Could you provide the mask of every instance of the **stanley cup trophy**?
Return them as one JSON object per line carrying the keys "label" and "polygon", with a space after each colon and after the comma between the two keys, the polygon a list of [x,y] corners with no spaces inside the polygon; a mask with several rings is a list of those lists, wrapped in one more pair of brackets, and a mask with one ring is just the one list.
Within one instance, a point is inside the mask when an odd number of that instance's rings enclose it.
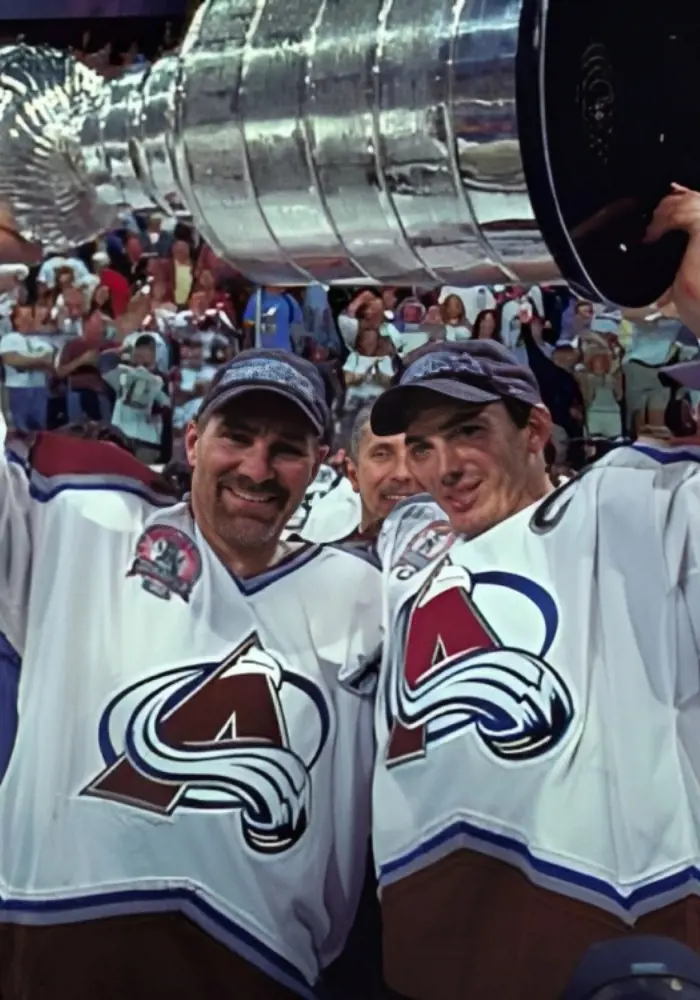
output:
{"label": "stanley cup trophy", "polygon": [[199,9],[179,53],[110,83],[64,54],[21,45],[0,49],[0,202],[10,209],[20,233],[54,251],[85,241],[108,229],[122,205],[187,214],[214,250],[256,282],[278,285],[323,283],[420,285],[528,284],[565,279],[586,296],[629,306],[645,305],[671,284],[686,242],[678,233],[647,246],[642,239],[652,211],[673,182],[700,187],[699,126],[694,72],[700,50],[700,6],[674,0],[641,7],[630,0],[209,0]]}

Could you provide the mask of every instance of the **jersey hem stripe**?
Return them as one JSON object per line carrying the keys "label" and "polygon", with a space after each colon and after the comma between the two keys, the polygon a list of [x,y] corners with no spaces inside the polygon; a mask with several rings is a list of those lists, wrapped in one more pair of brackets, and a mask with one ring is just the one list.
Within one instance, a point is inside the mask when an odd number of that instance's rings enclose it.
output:
{"label": "jersey hem stripe", "polygon": [[464,849],[491,856],[517,867],[534,883],[563,895],[567,895],[606,910],[630,924],[644,914],[655,911],[673,901],[691,894],[700,894],[700,868],[686,865],[676,872],[656,878],[625,893],[603,879],[536,856],[530,850],[527,845],[511,837],[479,827],[467,821],[457,821],[398,858],[378,866],[379,889],[427,867],[457,850]]}
{"label": "jersey hem stripe", "polygon": [[70,923],[117,916],[176,911],[188,917],[208,934],[282,984],[308,1000],[315,1000],[316,996],[301,972],[293,964],[257,938],[254,934],[223,914],[193,891],[183,889],[165,890],[126,890],[60,899],[27,899],[21,900],[6,898],[0,899],[0,923],[36,926]]}

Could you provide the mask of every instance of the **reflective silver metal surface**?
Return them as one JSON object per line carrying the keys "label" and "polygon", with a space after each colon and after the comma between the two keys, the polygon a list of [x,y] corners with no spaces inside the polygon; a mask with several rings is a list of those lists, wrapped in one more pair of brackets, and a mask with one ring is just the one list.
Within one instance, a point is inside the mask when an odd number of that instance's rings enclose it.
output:
{"label": "reflective silver metal surface", "polygon": [[91,122],[93,130],[97,132],[108,95],[101,78],[72,59],[54,51],[18,45],[0,49],[0,201],[11,208],[18,229],[28,239],[51,247],[77,244],[112,225],[116,213],[111,184],[105,184],[108,175],[99,163],[90,174],[81,150],[80,128],[83,121]]}
{"label": "reflective silver metal surface", "polygon": [[[551,279],[558,274],[537,228],[523,175],[515,105],[515,67],[522,0],[209,0],[200,8],[178,57],[169,56],[149,69],[100,86],[89,71],[75,69],[90,99],[66,93],[58,101],[67,134],[78,136],[77,172],[88,189],[80,197],[91,209],[66,226],[64,243],[73,239],[79,223],[83,239],[95,234],[115,202],[189,212],[211,246],[254,280],[269,284],[336,283],[473,284]],[[17,207],[25,196],[18,174],[0,190]],[[7,125],[0,111],[0,152],[8,150]],[[36,233],[36,221],[19,211],[20,224]]]}

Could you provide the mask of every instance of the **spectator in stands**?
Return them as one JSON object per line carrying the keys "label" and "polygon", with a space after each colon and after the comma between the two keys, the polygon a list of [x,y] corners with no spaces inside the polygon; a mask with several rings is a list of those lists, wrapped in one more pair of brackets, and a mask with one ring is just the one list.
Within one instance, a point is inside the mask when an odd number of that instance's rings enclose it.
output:
{"label": "spectator in stands", "polygon": [[[153,337],[147,334],[139,334],[131,347],[124,350],[132,372],[126,372],[120,369],[118,386],[112,419],[112,424],[124,434],[137,458],[148,465],[162,461],[163,455],[165,420],[171,405],[166,377],[158,370],[156,356],[156,343]],[[141,370],[153,378],[137,378]]]}
{"label": "spectator in stands", "polygon": [[339,353],[342,347],[336,324],[330,306],[327,291],[319,282],[310,285],[305,289],[303,310],[304,324],[306,332],[319,345],[335,353]]}
{"label": "spectator in stands", "polygon": [[53,316],[55,320],[57,329],[64,337],[81,337],[83,330],[83,319],[85,311],[85,297],[83,289],[71,286],[67,288],[54,307]]}
{"label": "spectator in stands", "polygon": [[25,286],[23,282],[29,274],[28,266],[21,264],[9,264],[0,266],[0,335],[10,332],[12,328],[11,317],[13,307],[19,304],[25,293]]}
{"label": "spectator in stands", "polygon": [[100,312],[105,319],[107,324],[114,319],[114,311],[111,299],[111,291],[107,285],[99,283],[93,291],[87,311],[87,316],[96,311]]}
{"label": "spectator in stands", "polygon": [[584,339],[583,356],[584,369],[576,374],[583,398],[586,432],[589,437],[620,438],[623,432],[620,404],[623,396],[622,376],[619,367],[614,368],[613,353],[604,338],[592,334]]}
{"label": "spectator in stands", "polygon": [[406,461],[405,435],[401,434],[393,437],[378,437],[371,432],[370,421],[372,403],[365,405],[357,412],[351,433],[347,467],[347,475],[354,490],[361,497],[361,520],[354,538],[375,537],[383,521],[400,501],[418,492],[418,487],[409,470]]}
{"label": "spectator in stands", "polygon": [[195,418],[203,397],[216,373],[217,368],[206,363],[204,349],[202,342],[193,338],[182,342],[180,350],[180,366],[171,374],[171,388],[170,392],[173,408],[173,438],[174,456],[180,458],[184,456],[184,447],[182,436],[189,421]]}
{"label": "spectator in stands", "polygon": [[40,430],[46,427],[48,402],[47,379],[54,366],[54,349],[35,335],[33,309],[29,306],[14,306],[11,315],[12,331],[0,338],[0,354],[5,370],[5,383],[11,420],[14,428],[23,432]]}
{"label": "spectator in stands", "polygon": [[575,370],[581,358],[578,342],[563,338],[559,341],[550,357],[541,347],[542,335],[533,333],[533,325],[541,325],[541,321],[532,315],[530,311],[523,310],[521,322],[521,333],[528,363],[538,382],[543,401],[550,411],[553,424],[552,437],[557,449],[557,462],[566,461],[570,441],[582,439],[584,431],[584,404],[581,390],[575,374]]}
{"label": "spectator in stands", "polygon": [[300,305],[291,293],[280,287],[267,286],[255,291],[248,300],[243,317],[244,346],[256,346],[289,350],[294,350],[294,338],[302,339],[304,334],[304,316]]}
{"label": "spectator in stands", "polygon": [[178,308],[185,308],[191,295],[194,284],[194,271],[191,247],[185,240],[176,239],[173,244],[171,253],[172,261],[172,269],[171,280],[174,302]]}
{"label": "spectator in stands", "polygon": [[132,293],[136,289],[143,284],[148,275],[148,259],[144,256],[140,233],[130,233],[125,237],[123,253],[116,256],[114,262],[116,267],[127,280]]}
{"label": "spectator in stands", "polygon": [[343,367],[343,374],[346,387],[345,410],[351,423],[356,412],[364,403],[374,400],[390,383],[394,374],[394,359],[396,355],[396,349],[391,338],[382,333],[382,324],[383,312],[381,300],[375,299],[366,302],[356,310],[356,316],[358,327],[352,351],[347,358]]}
{"label": "spectator in stands", "polygon": [[110,299],[114,316],[118,317],[127,312],[131,295],[131,290],[129,280],[119,269],[119,254],[112,250],[108,250],[107,257],[107,264],[101,267],[99,273],[99,281],[110,290]]}
{"label": "spectator in stands", "polygon": [[497,309],[484,309],[477,314],[472,329],[472,339],[492,339],[499,342],[501,341],[500,332],[500,317]]}
{"label": "spectator in stands", "polygon": [[339,316],[338,323],[340,332],[348,348],[352,349],[359,330],[359,311],[362,310],[367,322],[371,322],[380,332],[382,336],[390,339],[398,352],[403,351],[405,342],[397,327],[387,317],[383,298],[374,291],[366,289],[353,298],[345,311]]}
{"label": "spectator in stands", "polygon": [[659,373],[662,368],[678,360],[680,352],[677,340],[680,329],[679,319],[657,315],[647,318],[648,310],[625,310],[625,316],[631,327],[627,339],[627,349],[623,366],[625,380],[627,428],[630,435],[637,437],[643,430],[663,428],[665,411],[670,399],[670,390],[660,382]]}
{"label": "spectator in stands", "polygon": [[53,291],[57,286],[57,271],[67,269],[72,272],[74,283],[78,285],[90,278],[90,272],[84,262],[77,256],[66,257],[62,255],[51,255],[43,261],[37,276],[37,288],[38,294],[48,290]]}
{"label": "spectator in stands", "polygon": [[56,369],[57,377],[69,380],[66,402],[68,419],[73,423],[84,419],[109,422],[112,411],[112,399],[100,373],[100,356],[115,347],[106,340],[106,323],[101,313],[97,311],[84,321],[82,335],[68,340],[60,353]]}
{"label": "spectator in stands", "polygon": [[440,305],[441,318],[445,326],[445,340],[450,341],[466,340],[470,338],[471,333],[467,319],[465,306],[463,300],[458,296],[453,294],[447,296]]}
{"label": "spectator in stands", "polygon": [[163,230],[163,217],[157,213],[152,213],[148,217],[144,228],[141,233],[141,239],[142,249],[145,254],[154,255],[158,258],[165,258],[169,256],[172,248],[173,240],[173,234]]}

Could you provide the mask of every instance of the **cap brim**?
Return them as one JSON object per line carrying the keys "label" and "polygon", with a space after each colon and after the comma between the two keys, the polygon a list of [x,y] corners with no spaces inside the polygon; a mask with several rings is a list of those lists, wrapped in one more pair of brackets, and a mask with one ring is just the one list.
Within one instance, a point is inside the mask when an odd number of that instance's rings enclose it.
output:
{"label": "cap brim", "polygon": [[688,389],[700,391],[700,361],[691,361],[662,368],[661,372],[678,384]]}
{"label": "cap brim", "polygon": [[485,404],[499,401],[503,398],[499,395],[477,387],[467,382],[450,379],[433,378],[422,382],[418,381],[407,385],[399,385],[386,391],[378,397],[372,408],[370,421],[372,432],[378,436],[391,436],[406,432],[409,418],[412,414],[411,395],[417,390],[429,391],[437,396],[447,397],[468,404]]}
{"label": "cap brim", "polygon": [[244,394],[251,392],[265,392],[283,397],[295,405],[304,414],[318,434],[323,438],[326,429],[307,405],[293,393],[284,388],[265,383],[249,383],[241,385],[235,385],[219,395],[206,407],[200,412],[199,419],[203,418],[219,411],[235,399]]}

